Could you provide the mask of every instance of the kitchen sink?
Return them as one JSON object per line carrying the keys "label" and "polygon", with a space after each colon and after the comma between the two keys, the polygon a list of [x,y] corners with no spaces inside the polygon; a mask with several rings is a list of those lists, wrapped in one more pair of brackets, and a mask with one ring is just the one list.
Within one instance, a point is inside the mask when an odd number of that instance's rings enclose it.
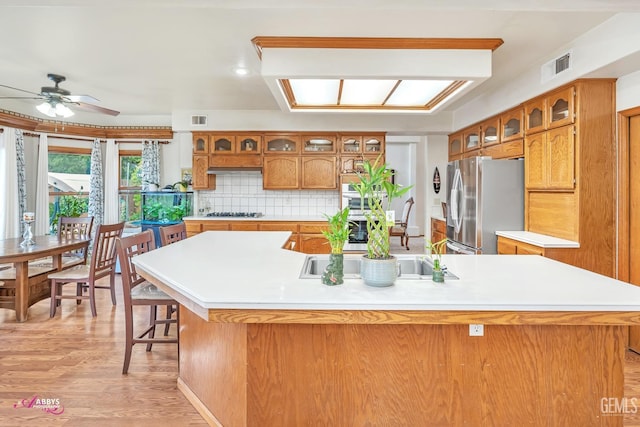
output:
{"label": "kitchen sink", "polygon": [[[399,272],[398,279],[411,280],[421,279],[428,280],[432,280],[432,264],[430,259],[421,255],[395,255],[398,261]],[[299,278],[306,279],[320,278],[329,263],[329,254],[319,254],[317,255],[307,255],[305,260]],[[344,255],[343,262],[344,279],[356,279],[360,278],[360,261],[363,255]],[[456,280],[459,278],[447,270],[445,273],[445,280]]]}

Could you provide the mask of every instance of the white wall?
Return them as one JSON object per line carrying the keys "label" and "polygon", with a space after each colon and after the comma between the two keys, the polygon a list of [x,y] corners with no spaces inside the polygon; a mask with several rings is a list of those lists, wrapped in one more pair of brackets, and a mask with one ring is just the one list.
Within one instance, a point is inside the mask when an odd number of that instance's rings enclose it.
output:
{"label": "white wall", "polygon": [[638,71],[619,78],[616,87],[616,111],[620,111],[640,106],[640,71]]}
{"label": "white wall", "polygon": [[[446,177],[448,158],[448,137],[443,135],[427,136],[427,155],[426,172],[428,176],[427,180],[426,193],[427,208],[425,222],[425,239],[430,240],[431,231],[430,220],[432,216],[443,218],[441,202],[446,202]],[[433,184],[433,177],[436,167],[438,168],[441,180],[440,191],[436,194]]]}
{"label": "white wall", "polygon": [[[406,195],[400,198],[392,201],[392,208],[395,212],[396,220],[401,220],[405,202],[409,197],[413,197],[416,203],[418,199],[415,186],[417,181],[416,172],[416,142],[406,142],[413,138],[407,137],[395,137],[393,138],[387,138],[385,158],[388,167],[395,170],[395,182],[405,187],[409,186],[413,186]],[[416,206],[414,205],[409,217],[409,227],[408,232],[410,236],[418,236],[422,234],[422,219],[416,215]]]}

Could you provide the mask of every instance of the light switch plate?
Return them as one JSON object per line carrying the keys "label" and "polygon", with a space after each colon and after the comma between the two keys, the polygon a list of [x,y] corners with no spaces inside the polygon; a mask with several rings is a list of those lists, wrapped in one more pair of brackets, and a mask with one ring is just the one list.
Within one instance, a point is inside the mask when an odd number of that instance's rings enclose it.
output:
{"label": "light switch plate", "polygon": [[395,211],[393,210],[388,210],[390,211],[386,211],[386,218],[387,224],[394,224],[395,222]]}

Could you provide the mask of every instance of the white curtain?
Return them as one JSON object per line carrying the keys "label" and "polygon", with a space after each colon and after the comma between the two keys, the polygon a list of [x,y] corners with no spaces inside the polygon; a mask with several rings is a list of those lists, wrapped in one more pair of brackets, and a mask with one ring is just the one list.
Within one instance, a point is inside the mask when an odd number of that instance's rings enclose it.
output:
{"label": "white curtain", "polygon": [[114,224],[120,222],[119,207],[119,196],[118,192],[119,186],[119,149],[114,139],[107,139],[106,145],[104,183],[104,220],[106,224]]}
{"label": "white curtain", "polygon": [[103,201],[104,203],[103,193],[102,153],[99,139],[94,139],[92,146],[90,172],[90,188],[88,212],[89,215],[94,217],[94,229],[97,229],[98,225],[103,224]]}
{"label": "white curtain", "polygon": [[16,134],[15,129],[5,127],[0,135],[0,168],[4,170],[0,175],[0,239],[16,238],[21,236],[21,232],[19,212],[18,175],[16,157]]}
{"label": "white curtain", "polygon": [[48,139],[47,134],[41,134],[39,138],[36,191],[35,226],[34,235],[43,235],[50,233],[49,216],[49,199],[48,176]]}
{"label": "white curtain", "polygon": [[141,177],[143,185],[143,190],[148,190],[148,185],[153,184],[160,185],[160,160],[159,145],[157,140],[152,141],[143,141],[142,146],[141,162],[142,164]]}

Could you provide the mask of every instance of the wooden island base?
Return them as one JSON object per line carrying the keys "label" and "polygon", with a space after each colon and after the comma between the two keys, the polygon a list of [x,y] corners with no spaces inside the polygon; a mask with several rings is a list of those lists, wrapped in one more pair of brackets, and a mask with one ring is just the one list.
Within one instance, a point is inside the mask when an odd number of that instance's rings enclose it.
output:
{"label": "wooden island base", "polygon": [[224,323],[208,322],[181,305],[179,388],[210,424],[228,427],[243,426],[292,426],[315,425],[338,426],[478,426],[482,425],[623,426],[622,414],[603,413],[602,399],[616,398],[622,402],[624,377],[625,326],[597,325],[485,325],[484,337],[470,337],[468,324],[312,324]]}

